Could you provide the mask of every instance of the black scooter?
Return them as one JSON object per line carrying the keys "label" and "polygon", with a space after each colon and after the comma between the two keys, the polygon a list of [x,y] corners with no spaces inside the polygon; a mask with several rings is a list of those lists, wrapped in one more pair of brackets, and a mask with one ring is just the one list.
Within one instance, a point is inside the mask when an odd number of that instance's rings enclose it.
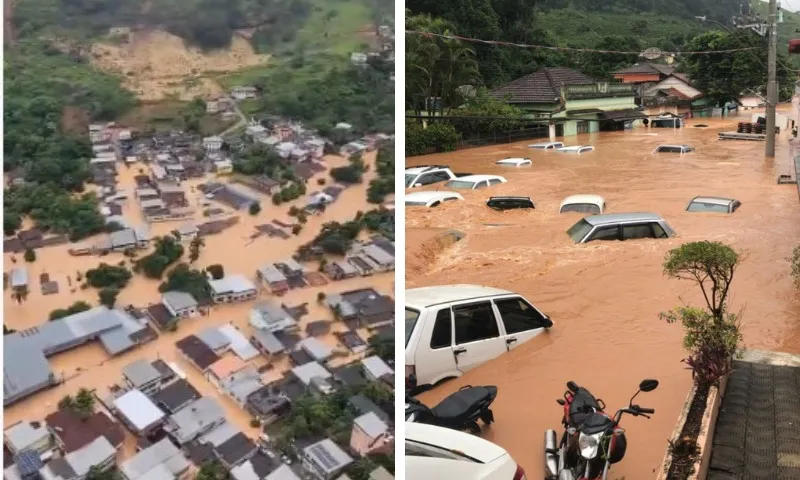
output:
{"label": "black scooter", "polygon": [[481,429],[477,422],[478,418],[487,426],[494,422],[493,413],[489,407],[497,395],[497,386],[481,386],[475,387],[467,385],[447,397],[434,407],[430,408],[414,398],[406,395],[406,421],[434,425],[461,431],[467,431],[474,434],[480,433]]}

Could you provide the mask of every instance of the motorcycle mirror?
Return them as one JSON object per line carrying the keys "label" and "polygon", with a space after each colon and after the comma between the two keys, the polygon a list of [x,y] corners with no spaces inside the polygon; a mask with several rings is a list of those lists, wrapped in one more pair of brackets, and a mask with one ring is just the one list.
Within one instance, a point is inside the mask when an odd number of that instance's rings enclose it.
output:
{"label": "motorcycle mirror", "polygon": [[644,392],[649,392],[654,390],[658,387],[659,383],[658,380],[652,379],[644,379],[639,385],[639,389]]}
{"label": "motorcycle mirror", "polygon": [[573,393],[577,392],[578,388],[578,385],[573,381],[568,381],[566,385],[569,391]]}
{"label": "motorcycle mirror", "polygon": [[566,402],[564,399],[557,399],[557,403],[562,406],[564,406]]}

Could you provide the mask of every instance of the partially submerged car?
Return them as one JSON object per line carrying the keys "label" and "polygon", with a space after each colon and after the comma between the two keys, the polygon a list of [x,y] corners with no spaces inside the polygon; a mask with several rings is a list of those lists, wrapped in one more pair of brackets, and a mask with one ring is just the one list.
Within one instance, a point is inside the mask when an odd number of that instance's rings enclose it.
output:
{"label": "partially submerged car", "polygon": [[414,206],[435,207],[445,202],[457,200],[464,200],[463,196],[455,192],[439,191],[424,191],[420,192],[415,192],[405,195],[405,206]]}
{"label": "partially submerged car", "polygon": [[594,147],[589,145],[583,146],[568,146],[556,149],[558,152],[567,153],[573,153],[580,154],[589,152],[594,151]]}
{"label": "partially submerged car", "polygon": [[733,213],[741,206],[741,202],[737,200],[728,198],[708,196],[695,196],[689,203],[686,209],[687,212],[705,212],[728,213]]}
{"label": "partially submerged car", "polygon": [[535,205],[530,197],[516,196],[492,196],[486,202],[487,206],[496,210],[504,210],[526,208],[535,209]]}
{"label": "partially submerged car", "polygon": [[533,144],[529,144],[528,147],[529,148],[540,150],[554,150],[565,147],[564,146],[563,142],[541,142]]}
{"label": "partially submerged car", "polygon": [[645,238],[669,238],[675,236],[675,232],[666,222],[663,218],[658,215],[650,213],[615,213],[589,216],[582,219],[572,226],[567,232],[571,239],[576,243],[586,243],[597,240],[627,240]]}
{"label": "partially submerged car", "polygon": [[444,186],[445,188],[454,189],[466,189],[471,190],[480,189],[495,185],[502,183],[506,183],[507,181],[504,177],[496,175],[466,175],[468,176],[461,177],[448,181]]}
{"label": "partially submerged car", "polygon": [[566,197],[560,204],[559,213],[575,212],[595,215],[599,215],[604,213],[606,209],[606,204],[605,200],[602,196],[589,194],[577,194]]}
{"label": "partially submerged car", "polygon": [[452,172],[448,166],[442,165],[427,165],[425,166],[418,166],[406,168],[405,173],[405,188],[413,188],[447,181],[458,177]]}
{"label": "partially submerged car", "polygon": [[510,157],[500,160],[496,161],[495,164],[498,165],[519,167],[522,166],[528,166],[532,164],[531,160],[528,158]]}
{"label": "partially submerged car", "polygon": [[664,145],[660,145],[655,148],[652,153],[673,153],[684,154],[692,152],[695,150],[694,147],[687,145],[680,145],[666,144]]}

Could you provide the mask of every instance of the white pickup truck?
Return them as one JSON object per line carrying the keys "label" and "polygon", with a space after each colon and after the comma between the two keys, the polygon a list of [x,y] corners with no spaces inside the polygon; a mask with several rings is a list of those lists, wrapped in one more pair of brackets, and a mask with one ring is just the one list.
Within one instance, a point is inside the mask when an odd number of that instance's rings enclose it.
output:
{"label": "white pickup truck", "polygon": [[414,188],[452,180],[462,176],[470,175],[467,173],[461,173],[457,174],[453,173],[449,167],[445,165],[427,165],[425,166],[417,166],[406,168],[405,173],[405,188]]}

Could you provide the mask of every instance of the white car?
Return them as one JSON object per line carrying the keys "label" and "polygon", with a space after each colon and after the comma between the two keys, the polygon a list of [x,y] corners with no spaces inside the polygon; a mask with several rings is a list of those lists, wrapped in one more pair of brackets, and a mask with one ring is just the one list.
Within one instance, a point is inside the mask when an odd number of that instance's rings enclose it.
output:
{"label": "white car", "polygon": [[528,166],[532,164],[531,160],[527,158],[514,158],[510,157],[494,162],[498,165],[519,167],[522,166]]}
{"label": "white car", "polygon": [[426,166],[418,166],[406,168],[405,173],[405,187],[410,188],[423,186],[451,180],[457,177],[447,166],[441,165],[428,165]]}
{"label": "white car", "polygon": [[682,155],[688,153],[692,152],[696,149],[688,145],[671,145],[660,145],[655,148],[652,153],[678,153]]}
{"label": "white car", "polygon": [[405,423],[405,478],[423,480],[457,479],[462,480],[527,480],[524,470],[516,462],[507,451],[495,444],[473,435],[441,427],[417,423]]}
{"label": "white car", "polygon": [[540,150],[554,150],[559,149],[564,147],[563,142],[541,142],[537,143],[528,145],[528,149],[529,148]]}
{"label": "white car", "polygon": [[464,189],[473,190],[480,189],[495,185],[502,183],[506,183],[507,181],[504,177],[495,175],[467,175],[469,176],[459,177],[449,181],[444,186],[445,188],[456,189]]}
{"label": "white car", "polygon": [[415,192],[405,195],[405,206],[414,206],[435,207],[446,201],[460,200],[464,200],[463,196],[455,192],[439,191],[424,191],[420,192]]}
{"label": "white car", "polygon": [[604,214],[606,207],[606,203],[604,198],[598,195],[584,194],[578,194],[566,197],[561,203],[560,206],[559,213],[574,212],[584,213],[594,215]]}
{"label": "white car", "polygon": [[474,285],[443,285],[406,290],[405,322],[406,344],[405,350],[406,384],[411,389],[439,383],[444,379],[454,378],[528,341],[553,325],[549,317],[541,312],[521,295],[506,290]]}
{"label": "white car", "polygon": [[564,147],[557,149],[558,152],[567,153],[575,153],[580,154],[589,152],[594,151],[594,146],[567,146],[569,147]]}

